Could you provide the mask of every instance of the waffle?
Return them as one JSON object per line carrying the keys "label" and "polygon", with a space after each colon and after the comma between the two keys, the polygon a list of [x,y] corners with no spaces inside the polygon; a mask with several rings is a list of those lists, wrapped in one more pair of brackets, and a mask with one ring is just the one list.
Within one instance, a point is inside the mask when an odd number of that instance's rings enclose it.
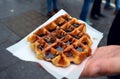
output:
{"label": "waffle", "polygon": [[28,36],[28,42],[30,42],[30,46],[33,51],[34,51],[37,58],[41,60],[44,60],[50,62],[54,65],[58,67],[67,67],[71,64],[76,64],[76,65],[81,63],[85,58],[91,55],[91,48],[92,42],[89,35],[86,32],[86,26],[85,24],[78,21],[78,19],[72,17],[68,14],[65,14],[60,16],[53,21],[41,28],[34,32],[32,35]]}

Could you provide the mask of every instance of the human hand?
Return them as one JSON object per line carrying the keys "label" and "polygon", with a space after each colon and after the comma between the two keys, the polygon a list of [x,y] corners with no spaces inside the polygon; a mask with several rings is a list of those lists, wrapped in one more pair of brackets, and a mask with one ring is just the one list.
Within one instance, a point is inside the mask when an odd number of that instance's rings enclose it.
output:
{"label": "human hand", "polygon": [[81,77],[94,77],[107,75],[108,76],[120,74],[120,46],[115,45],[111,45],[109,46],[105,46],[97,48],[95,52],[90,58],[87,62],[85,67],[81,75]]}

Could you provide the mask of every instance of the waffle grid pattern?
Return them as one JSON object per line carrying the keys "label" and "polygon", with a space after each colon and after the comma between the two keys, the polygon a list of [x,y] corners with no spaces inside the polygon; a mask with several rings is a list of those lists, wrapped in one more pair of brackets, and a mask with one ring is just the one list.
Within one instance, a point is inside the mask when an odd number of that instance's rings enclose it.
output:
{"label": "waffle grid pattern", "polygon": [[85,24],[78,21],[78,19],[74,18],[67,14],[66,14],[59,17],[50,23],[45,26],[41,28],[35,32],[30,36],[28,38],[29,43],[30,41],[30,46],[35,53],[37,58],[51,62],[56,66],[63,67],[67,67],[72,63],[76,64],[80,64],[85,58],[91,55],[91,48],[92,42],[89,35],[86,32],[86,26]]}

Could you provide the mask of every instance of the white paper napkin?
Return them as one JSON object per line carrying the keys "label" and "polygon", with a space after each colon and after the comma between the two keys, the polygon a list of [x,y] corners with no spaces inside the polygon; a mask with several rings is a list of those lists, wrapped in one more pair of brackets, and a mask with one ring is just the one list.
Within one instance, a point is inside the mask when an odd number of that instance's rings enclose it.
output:
{"label": "white paper napkin", "polygon": [[[52,64],[49,62],[47,62],[43,60],[38,60],[35,56],[35,55],[31,49],[29,45],[29,41],[28,43],[27,40],[28,35],[30,35],[38,29],[49,23],[61,15],[68,13],[62,9],[61,10],[48,20],[43,24],[39,26],[34,31],[27,35],[27,36],[17,43],[7,48],[7,50],[13,54],[15,56],[21,59],[22,60],[27,61],[31,61],[36,62],[42,65],[42,67],[55,77],[58,79],[60,79],[64,77],[68,78],[69,79],[78,79],[83,69],[88,58],[85,59],[81,64],[77,65],[70,65],[69,67],[65,68],[56,67]],[[90,36],[93,42],[92,47],[91,45],[92,51],[93,54],[94,52],[94,51],[98,45],[101,40],[103,36],[103,33],[100,32],[96,30],[84,22],[86,24],[87,28],[87,32]],[[84,21],[79,20],[82,22]]]}

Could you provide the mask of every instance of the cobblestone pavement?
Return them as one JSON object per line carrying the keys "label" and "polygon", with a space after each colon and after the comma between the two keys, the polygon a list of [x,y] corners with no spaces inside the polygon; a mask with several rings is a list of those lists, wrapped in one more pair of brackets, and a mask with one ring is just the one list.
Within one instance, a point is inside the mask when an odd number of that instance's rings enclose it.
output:
{"label": "cobblestone pavement", "polygon": [[[8,48],[7,47],[14,44],[31,32],[33,30],[43,23],[48,19],[46,16],[47,10],[47,6],[45,0],[0,0],[0,39],[0,79],[55,79],[54,77],[47,72],[40,68],[39,67],[36,63],[32,62],[26,62],[19,59],[15,57],[4,48]],[[110,11],[105,11],[103,8],[104,4],[102,4],[102,11],[106,16],[105,18],[101,18],[99,19],[101,20],[97,21],[90,19],[93,24],[92,27],[104,33],[104,37],[100,43],[99,46],[107,45],[106,44],[106,38],[111,24],[114,18],[114,17],[113,13],[114,9]],[[78,18],[79,18],[79,14],[80,14],[83,1],[84,0],[59,0],[59,9],[63,9],[68,12],[71,16]],[[80,78],[83,79],[106,79],[106,77],[99,77],[97,78]]]}

